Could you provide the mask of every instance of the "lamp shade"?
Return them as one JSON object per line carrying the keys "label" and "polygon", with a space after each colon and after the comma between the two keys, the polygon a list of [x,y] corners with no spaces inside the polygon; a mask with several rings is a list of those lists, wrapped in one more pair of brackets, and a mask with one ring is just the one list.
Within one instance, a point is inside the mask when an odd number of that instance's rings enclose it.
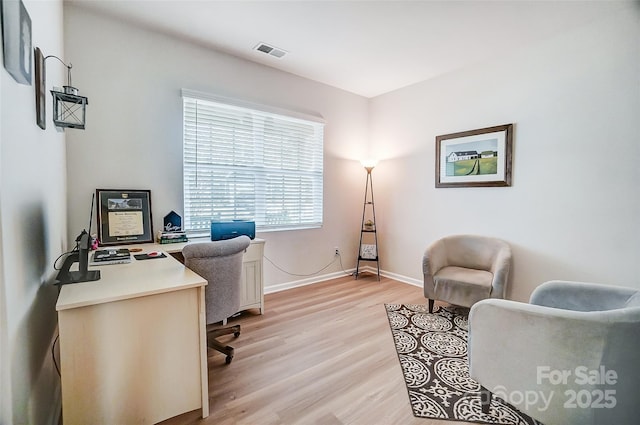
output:
{"label": "lamp shade", "polygon": [[364,159],[360,161],[363,167],[370,173],[372,169],[376,166],[378,161],[374,159]]}

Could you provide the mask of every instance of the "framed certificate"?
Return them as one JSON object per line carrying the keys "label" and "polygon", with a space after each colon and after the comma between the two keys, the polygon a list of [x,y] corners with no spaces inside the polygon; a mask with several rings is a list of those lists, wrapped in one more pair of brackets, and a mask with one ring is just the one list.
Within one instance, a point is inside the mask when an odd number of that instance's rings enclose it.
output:
{"label": "framed certificate", "polygon": [[98,238],[100,246],[153,242],[153,234],[151,212],[150,190],[128,190],[96,189],[96,196],[98,203],[97,207],[98,229]]}

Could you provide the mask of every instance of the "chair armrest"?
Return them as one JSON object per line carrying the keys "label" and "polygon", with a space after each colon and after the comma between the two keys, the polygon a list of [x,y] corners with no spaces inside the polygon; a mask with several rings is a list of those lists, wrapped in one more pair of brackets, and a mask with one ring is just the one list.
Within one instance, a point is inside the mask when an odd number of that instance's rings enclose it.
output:
{"label": "chair armrest", "polygon": [[512,256],[510,246],[506,246],[501,248],[496,255],[491,268],[491,272],[493,273],[493,277],[491,293],[491,298],[505,298],[507,285],[510,272]]}
{"label": "chair armrest", "polygon": [[616,286],[591,283],[566,281],[555,280],[544,283],[535,289],[531,295],[530,300],[531,304],[568,310],[581,311],[599,311],[617,309],[625,307],[628,300],[639,292],[635,289]]}
{"label": "chair armrest", "polygon": [[434,276],[437,272],[448,264],[446,247],[443,240],[438,240],[430,245],[425,252],[423,256],[423,274]]}

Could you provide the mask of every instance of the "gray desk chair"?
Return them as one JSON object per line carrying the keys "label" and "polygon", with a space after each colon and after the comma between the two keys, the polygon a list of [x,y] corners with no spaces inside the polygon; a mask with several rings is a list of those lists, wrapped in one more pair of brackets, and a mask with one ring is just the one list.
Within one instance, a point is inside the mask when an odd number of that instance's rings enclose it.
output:
{"label": "gray desk chair", "polygon": [[207,333],[208,346],[226,355],[226,364],[230,363],[234,354],[234,349],[221,343],[215,339],[220,336],[234,334],[237,338],[240,334],[240,325],[222,328],[218,328],[216,324],[221,321],[224,326],[228,318],[239,311],[240,303],[240,294],[243,253],[250,244],[250,239],[245,235],[228,240],[189,244],[185,246],[182,252],[184,257],[185,265],[208,281],[205,292]]}

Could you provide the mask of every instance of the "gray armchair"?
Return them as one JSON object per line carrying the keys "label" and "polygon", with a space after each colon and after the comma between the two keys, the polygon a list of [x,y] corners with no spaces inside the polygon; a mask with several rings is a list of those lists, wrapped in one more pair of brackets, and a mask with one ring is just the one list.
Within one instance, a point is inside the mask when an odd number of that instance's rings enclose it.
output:
{"label": "gray armchair", "polygon": [[423,259],[424,295],[429,301],[429,312],[433,311],[434,300],[441,300],[459,306],[470,307],[480,300],[488,298],[504,298],[507,286],[511,262],[511,250],[509,245],[502,240],[490,237],[474,235],[452,235],[436,241],[426,250]]}
{"label": "gray armchair", "polygon": [[489,411],[492,393],[509,402],[523,412],[547,425],[623,425],[637,424],[640,381],[640,290],[600,284],[560,281],[552,281],[540,285],[531,295],[529,304],[504,300],[486,300],[476,303],[470,310],[469,354],[470,374],[483,388],[483,411]]}
{"label": "gray armchair", "polygon": [[250,239],[246,236],[241,236],[232,239],[219,241],[189,244],[184,247],[182,252],[186,266],[207,280],[208,284],[205,289],[206,309],[207,337],[209,347],[226,354],[226,364],[230,363],[234,354],[234,349],[219,342],[215,338],[224,335],[233,334],[237,338],[240,334],[240,325],[223,328],[217,328],[216,324],[221,321],[224,326],[228,318],[239,311],[240,303],[240,294],[243,253],[250,244]]}

